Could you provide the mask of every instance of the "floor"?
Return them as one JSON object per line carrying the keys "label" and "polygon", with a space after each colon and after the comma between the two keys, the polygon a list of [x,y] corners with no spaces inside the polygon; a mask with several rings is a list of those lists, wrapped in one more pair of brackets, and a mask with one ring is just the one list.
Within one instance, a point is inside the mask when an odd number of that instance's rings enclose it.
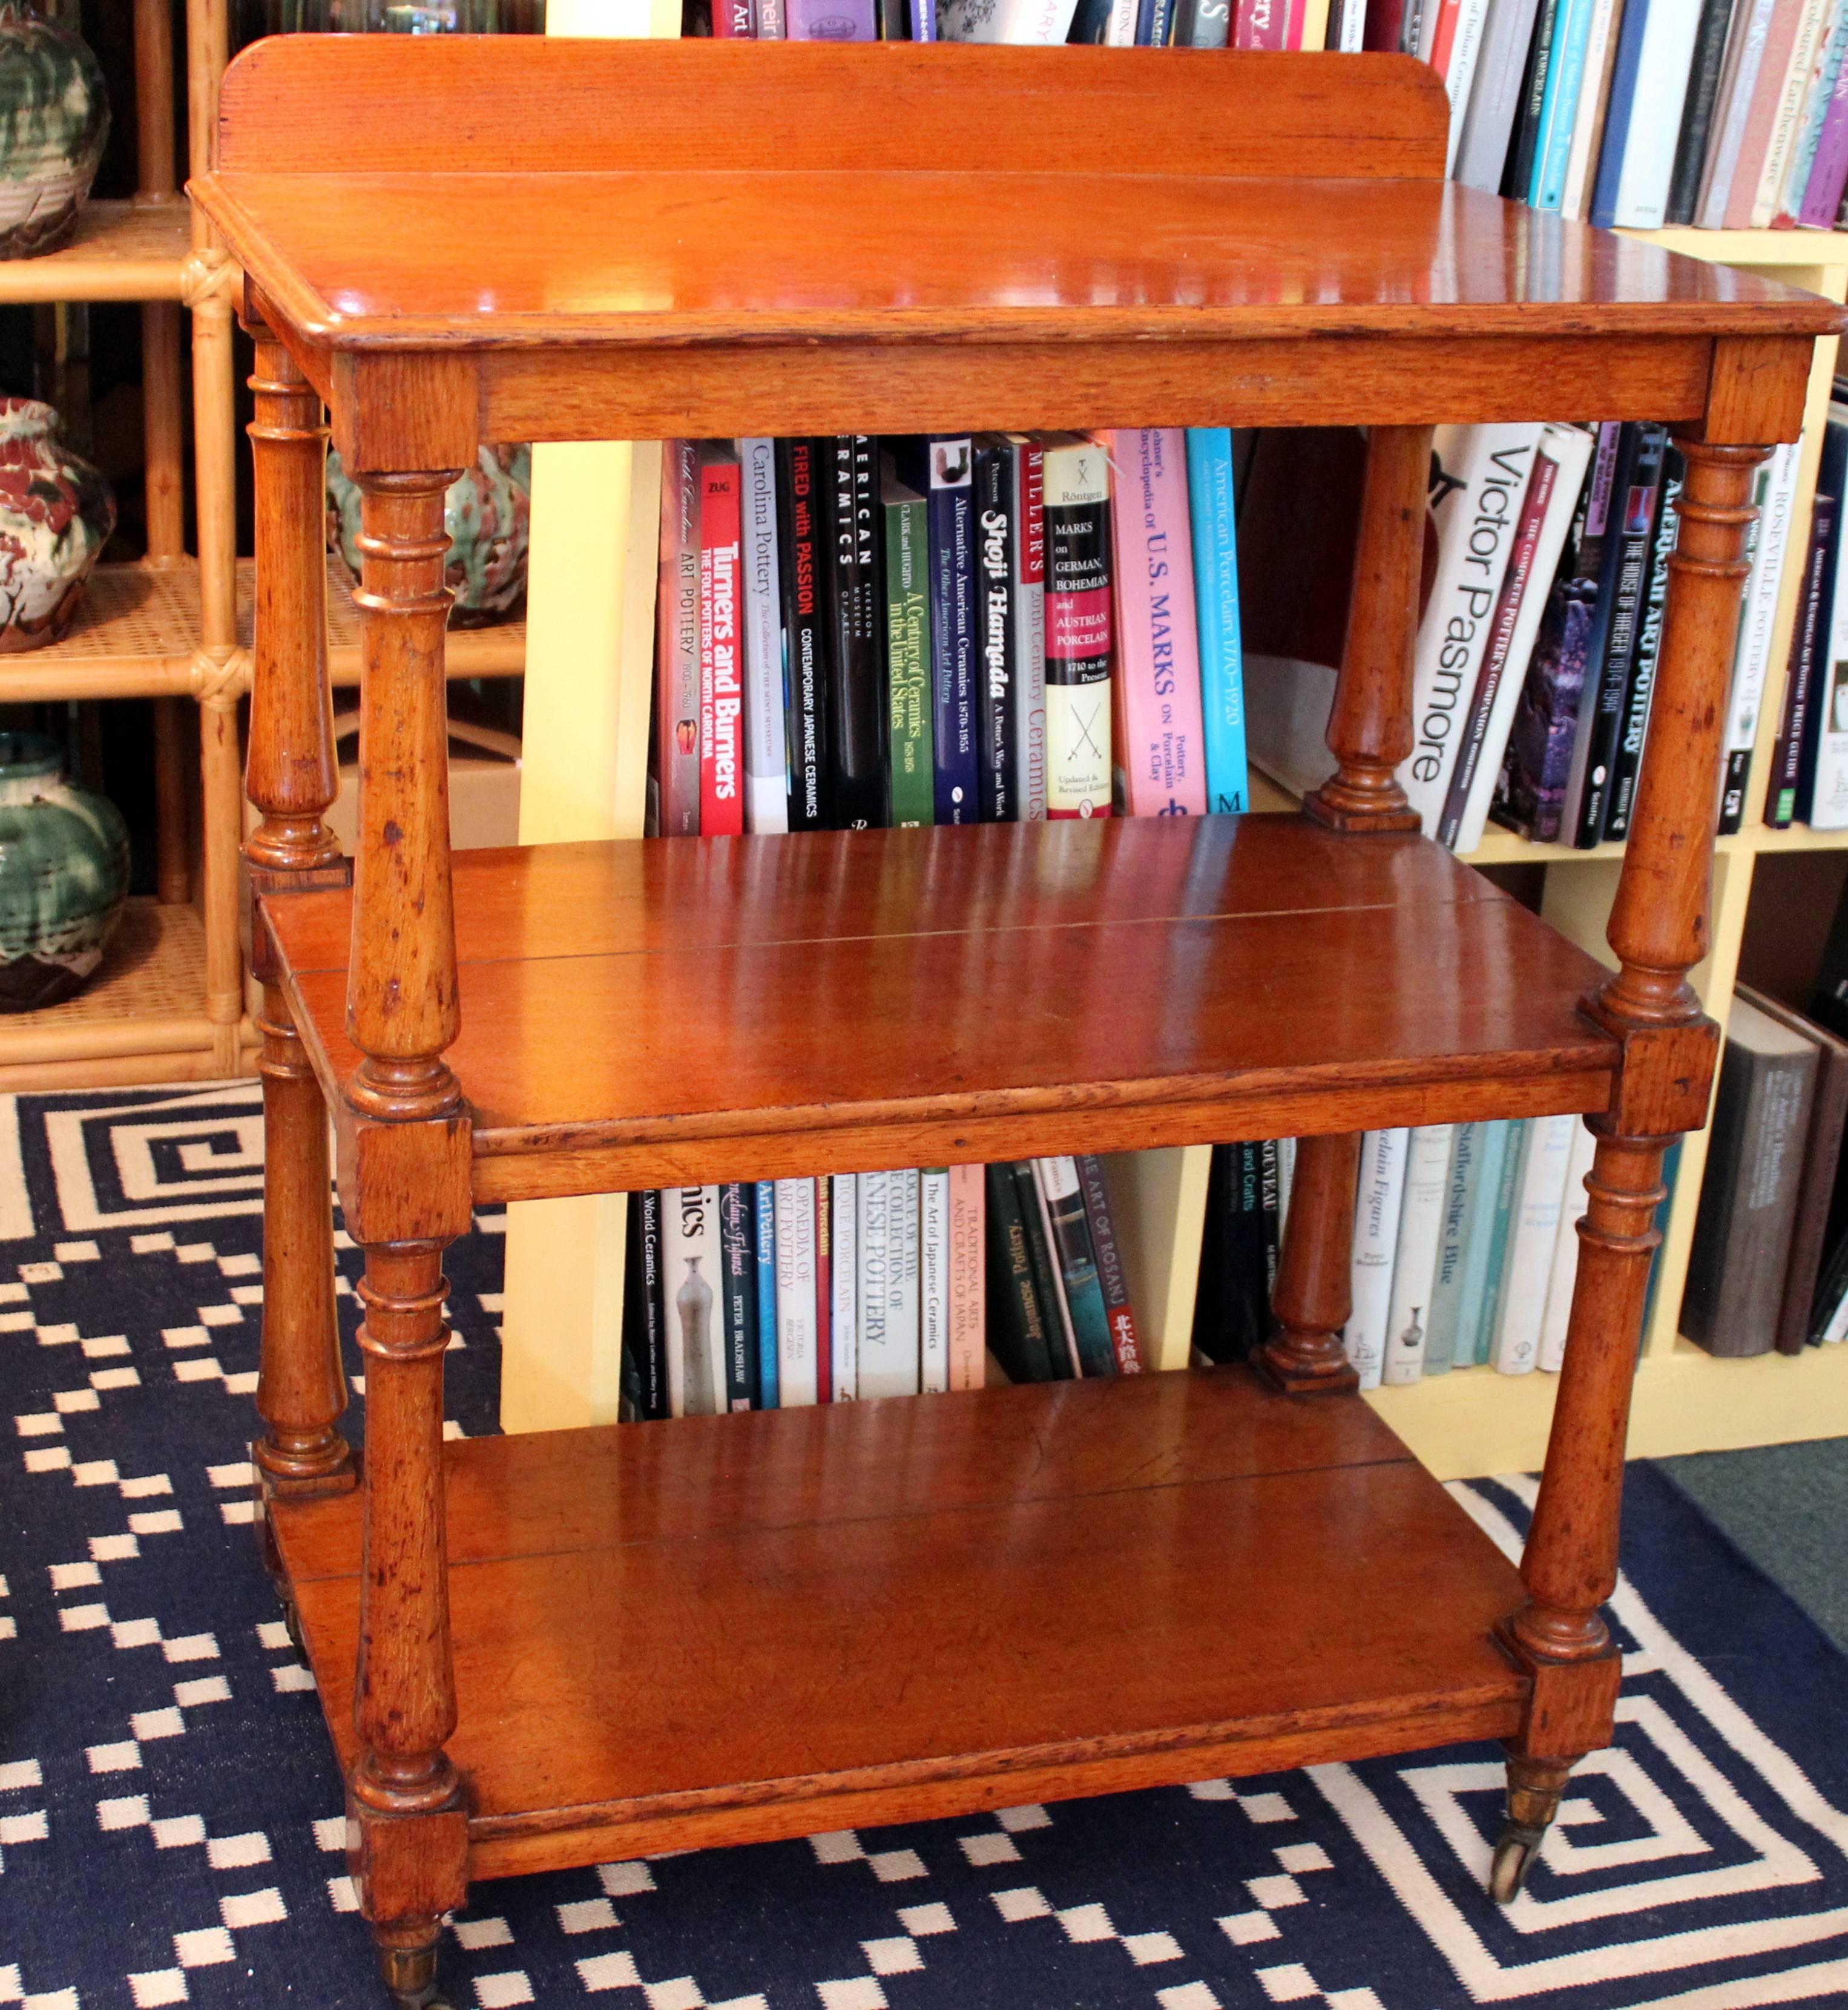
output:
{"label": "floor", "polygon": [[1695,1454],[1654,1461],[1754,1564],[1775,1580],[1846,1653],[1848,1647],[1848,1440],[1832,1439],[1746,1451]]}

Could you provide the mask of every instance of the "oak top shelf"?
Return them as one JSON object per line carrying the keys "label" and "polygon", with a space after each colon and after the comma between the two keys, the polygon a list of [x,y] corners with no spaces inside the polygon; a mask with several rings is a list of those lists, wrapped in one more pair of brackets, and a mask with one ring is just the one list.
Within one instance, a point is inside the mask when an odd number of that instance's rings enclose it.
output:
{"label": "oak top shelf", "polygon": [[[1601,1110],[1607,1104],[1618,1049],[1576,1010],[1604,974],[1596,963],[1436,846],[1415,836],[1343,839],[1294,816],[1005,825],[666,843],[645,840],[463,852],[453,861],[462,1032],[448,1055],[473,1113],[475,1192],[483,1199],[1167,1145],[1481,1116]],[[265,903],[299,1026],[336,1106],[358,1059],[343,1031],[351,895],[293,893]]]}

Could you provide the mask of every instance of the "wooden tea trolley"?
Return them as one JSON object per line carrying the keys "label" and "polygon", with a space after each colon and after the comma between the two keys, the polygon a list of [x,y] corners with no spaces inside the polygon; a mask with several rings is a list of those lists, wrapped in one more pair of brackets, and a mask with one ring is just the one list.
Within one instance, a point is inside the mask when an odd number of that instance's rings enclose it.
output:
{"label": "wooden tea trolley", "polygon": [[[250,762],[268,1150],[260,1468],[270,1555],[317,1676],[348,1783],[351,1864],[399,2003],[432,2001],[439,1920],[477,1877],[1499,1737],[1511,1779],[1494,1895],[1516,1890],[1576,1758],[1608,1741],[1620,1669],[1598,1607],[1613,1586],[1626,1415],[1666,1142],[1705,1120],[1716,1039],[1685,978],[1702,954],[1720,733],[1755,465],[1799,428],[1812,339],[1844,321],[1826,302],[1445,184],[1445,94],[1409,59],[1078,49],[299,37],[254,47],[225,78],[219,165],[193,192],[243,268],[257,353],[258,620]],[[1372,426],[1352,610],[1329,739],[1339,770],[1298,816],[1053,824],[449,854],[446,794],[443,490],[482,441],[1220,423]],[[480,1201],[1288,1135],[1303,1138],[1263,1372],[1213,1371],[445,1444],[442,1254]],[[1673,421],[1688,466],[1647,754],[1605,969],[1416,833],[1393,771],[1413,746],[1410,666],[1433,422],[1589,416]],[[1546,1476],[1519,1575],[1357,1399],[1342,1355],[1358,1133],[1363,1127],[1583,1111],[1599,1139]],[[322,410],[364,497],[361,844],[351,873],[321,819],[334,792],[322,550]],[[365,1249],[364,1472],[340,1435],[325,1118],[332,1108],[346,1227]]]}

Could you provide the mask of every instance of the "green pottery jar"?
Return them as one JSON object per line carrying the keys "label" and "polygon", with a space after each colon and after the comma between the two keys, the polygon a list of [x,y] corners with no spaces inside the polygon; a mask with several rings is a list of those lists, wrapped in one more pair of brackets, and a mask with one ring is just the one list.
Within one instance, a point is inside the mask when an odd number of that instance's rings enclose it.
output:
{"label": "green pottery jar", "polygon": [[55,250],[69,240],[102,156],[111,120],[103,77],[94,55],[79,36],[14,0],[0,0],[0,258],[30,257]]}
{"label": "green pottery jar", "polygon": [[64,750],[48,737],[29,733],[0,733],[0,1012],[25,1012],[57,1003],[78,991],[97,969],[126,903],[129,867],[129,837],[121,815],[107,799],[67,782]]}

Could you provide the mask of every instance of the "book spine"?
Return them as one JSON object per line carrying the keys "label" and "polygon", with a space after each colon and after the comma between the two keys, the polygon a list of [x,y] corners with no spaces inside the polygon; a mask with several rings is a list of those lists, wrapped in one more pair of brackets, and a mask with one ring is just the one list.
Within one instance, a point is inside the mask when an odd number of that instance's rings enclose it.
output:
{"label": "book spine", "polygon": [[1663,224],[1699,23],[1701,0],[1650,0],[1650,19],[1642,48],[1615,210],[1615,222],[1619,226],[1654,229]]}
{"label": "book spine", "polygon": [[721,1285],[720,1311],[725,1369],[724,1407],[732,1412],[753,1410],[759,1406],[754,1206],[750,1187],[732,1182],[718,1188],[717,1215]]}
{"label": "book spine", "polygon": [[711,16],[713,37],[756,39],[756,24],[751,0],[712,0]]}
{"label": "book spine", "polygon": [[1537,1365],[1542,1373],[1555,1373],[1562,1366],[1569,1325],[1572,1295],[1575,1287],[1580,1243],[1576,1226],[1584,1206],[1584,1182],[1592,1170],[1597,1138],[1582,1120],[1575,1120],[1555,1240],[1547,1282],[1545,1308],[1541,1326]]}
{"label": "book spine", "polygon": [[1676,545],[1679,522],[1676,506],[1685,477],[1685,462],[1679,450],[1671,446],[1665,452],[1648,581],[1624,701],[1621,730],[1614,763],[1604,836],[1614,841],[1627,836],[1649,719],[1662,634],[1669,581],[1669,562]]}
{"label": "book spine", "polygon": [[1594,0],[1587,37],[1583,75],[1574,119],[1561,207],[1562,215],[1573,221],[1584,221],[1588,211],[1613,72],[1622,0]]}
{"label": "book spine", "polygon": [[940,826],[977,822],[979,805],[976,689],[972,446],[968,438],[933,438],[927,442],[930,535],[933,733],[935,820]]}
{"label": "book spine", "polygon": [[1836,1],[1831,7],[1819,47],[1772,226],[1794,228],[1804,202],[1828,110],[1848,49],[1848,12]]}
{"label": "book spine", "polygon": [[1491,1358],[1494,1337],[1499,1328],[1501,1311],[1507,1284],[1506,1260],[1519,1189],[1519,1179],[1530,1120],[1513,1120],[1510,1124],[1490,1221],[1486,1270],[1486,1293],[1475,1337],[1475,1365],[1487,1365]]}
{"label": "book spine", "polygon": [[775,1220],[777,1257],[777,1379],[779,1407],[808,1407],[817,1403],[818,1384],[814,1184],[812,1179],[788,1179],[775,1181]]}
{"label": "book spine", "polygon": [[819,518],[819,468],[815,440],[805,438],[778,439],[779,553],[782,577],[790,794],[787,822],[792,831],[830,828],[829,760],[827,743],[828,641],[822,605],[822,534]]}
{"label": "book spine", "polygon": [[700,633],[700,832],[706,836],[741,835],[744,827],[743,685],[738,600],[741,552],[740,468],[729,453],[715,451],[701,458]]}
{"label": "book spine", "polygon": [[662,1420],[672,1415],[663,1284],[663,1262],[661,1194],[650,1188],[636,1194],[632,1206],[633,1269],[632,1289],[625,1306],[634,1366],[636,1415],[641,1420]]}
{"label": "book spine", "polygon": [[755,0],[755,38],[766,40],[786,38],[787,29],[784,0]]}
{"label": "book spine", "polygon": [[1803,23],[1804,8],[1797,0],[1774,0],[1743,126],[1738,156],[1732,164],[1725,210],[1720,221],[1725,228],[1749,227],[1761,170],[1768,154],[1792,56]]}
{"label": "book spine", "polygon": [[893,826],[928,826],[934,821],[934,776],[932,753],[931,649],[928,506],[922,498],[906,491],[890,495],[884,506],[887,538],[886,586],[889,706],[890,815]]}
{"label": "book spine", "polygon": [[1390,1307],[1393,1263],[1403,1199],[1408,1129],[1402,1128],[1366,1132],[1363,1140],[1351,1259],[1352,1309],[1343,1338],[1348,1359],[1357,1373],[1363,1390],[1381,1386]]}
{"label": "book spine", "polygon": [[1106,46],[1125,47],[1134,45],[1138,12],[1136,0],[1111,0],[1105,35]]}
{"label": "book spine", "polygon": [[1770,461],[1756,472],[1753,501],[1757,514],[1748,528],[1747,557],[1750,570],[1743,595],[1729,709],[1718,833],[1726,836],[1742,829],[1758,721],[1770,662],[1773,630],[1784,566],[1800,444],[1787,442],[1774,449]]}
{"label": "book spine", "polygon": [[1558,211],[1562,204],[1573,127],[1584,78],[1584,68],[1594,0],[1564,0],[1556,21],[1555,51],[1549,66],[1529,189],[1530,204],[1541,210]]}
{"label": "book spine", "polygon": [[890,1383],[890,1174],[881,1172],[857,1175],[856,1202],[858,1214],[856,1242],[859,1322],[858,1395],[864,1398],[893,1393]]}
{"label": "book spine", "polygon": [[1389,1307],[1384,1331],[1381,1380],[1385,1386],[1402,1386],[1419,1381],[1423,1373],[1439,1244],[1444,1225],[1454,1126],[1416,1127],[1409,1134],[1406,1152],[1403,1190],[1393,1262]]}
{"label": "book spine", "polygon": [[1013,742],[1015,660],[1017,638],[1012,602],[1015,529],[1013,515],[1012,447],[1004,441],[984,441],[976,448],[973,478],[979,648],[979,797],[980,820],[986,822],[1018,821],[1014,783],[1017,764]]}
{"label": "book spine", "polygon": [[1089,1229],[1082,1182],[1075,1159],[1065,1155],[1036,1160],[1036,1172],[1047,1209],[1052,1253],[1058,1267],[1081,1373],[1089,1377],[1115,1373],[1118,1363]]}
{"label": "book spine", "polygon": [[718,1188],[712,1186],[663,1190],[665,1257],[663,1286],[668,1331],[667,1355],[671,1412],[675,1416],[716,1415],[723,1405],[726,1373],[716,1279],[720,1276],[720,1252],[717,1228]]}
{"label": "book spine", "polygon": [[1848,592],[1843,591],[1841,552],[1846,541],[1841,535],[1839,510],[1830,562],[1829,626],[1827,640],[1812,675],[1815,691],[1811,739],[1814,746],[1807,793],[1807,811],[1799,807],[1811,828],[1831,831],[1848,828]]}
{"label": "book spine", "polygon": [[1265,1147],[1257,1141],[1245,1141],[1214,1148],[1210,1167],[1201,1259],[1192,1333],[1192,1353],[1198,1362],[1228,1363],[1251,1358],[1268,1337],[1273,1276],[1266,1248]]}
{"label": "book spine", "polygon": [[1833,229],[1848,182],[1848,61],[1839,64],[1821,122],[1814,154],[1796,219],[1802,227],[1825,230]]}
{"label": "book spine", "polygon": [[1625,0],[1603,136],[1592,195],[1589,221],[1595,226],[1608,227],[1615,221],[1629,133],[1637,93],[1639,65],[1649,16],[1657,0]]}
{"label": "book spine", "polygon": [[1202,705],[1207,811],[1236,813],[1248,808],[1249,797],[1236,548],[1236,511],[1230,434],[1227,428],[1192,428],[1187,432],[1187,458]]}
{"label": "book spine", "polygon": [[1606,613],[1594,689],[1589,663],[1583,703],[1590,713],[1573,842],[1580,849],[1593,848],[1602,838],[1633,645],[1645,588],[1666,439],[1665,427],[1647,423],[1636,428],[1633,455],[1628,469],[1621,472],[1599,593]]}
{"label": "book spine", "polygon": [[1207,804],[1201,712],[1201,669],[1196,620],[1185,436],[1182,429],[1144,428],[1112,435],[1118,495],[1114,513],[1118,691],[1124,729],[1120,748],[1127,811],[1132,815],[1205,815]]}
{"label": "book spine", "polygon": [[831,1400],[836,1402],[854,1401],[858,1395],[858,1175],[833,1175],[830,1191],[831,1266],[830,1365]]}
{"label": "book spine", "polygon": [[811,1179],[812,1218],[815,1229],[816,1401],[818,1405],[828,1405],[833,1401],[832,1327],[834,1261],[832,1238],[833,1222],[829,1180],[826,1176]]}
{"label": "book spine", "polygon": [[921,1393],[944,1393],[950,1387],[951,1325],[950,1270],[950,1174],[947,1167],[923,1168],[919,1177],[919,1384]]}
{"label": "book spine", "polygon": [[759,1353],[759,1400],[761,1408],[773,1409],[780,1407],[780,1380],[778,1373],[778,1328],[777,1301],[777,1248],[774,1183],[756,1182],[753,1188],[755,1217],[754,1241],[757,1285]]}
{"label": "book spine", "polygon": [[1232,46],[1241,50],[1283,50],[1286,46],[1288,9],[1285,0],[1236,0],[1233,16]]}
{"label": "book spine", "polygon": [[885,813],[884,668],[881,642],[883,624],[879,575],[879,524],[876,442],[868,435],[841,435],[831,439],[826,520],[829,534],[826,573],[830,625],[833,711],[830,722],[834,822],[837,828],[864,829],[879,826]]}
{"label": "book spine", "polygon": [[1042,448],[1034,441],[1015,439],[1012,469],[1014,484],[1013,513],[1018,531],[1014,545],[1015,702],[1015,796],[1020,821],[1042,821],[1047,815],[1046,740],[1045,527]]}
{"label": "book spine", "polygon": [[785,0],[788,39],[800,40],[874,41],[878,39],[876,14],[872,0]]}
{"label": "book spine", "polygon": [[1113,658],[1108,455],[1100,443],[1047,449],[1043,459],[1047,534],[1046,629],[1047,815],[1054,819],[1107,816],[1111,808],[1111,682]]}
{"label": "book spine", "polygon": [[1455,851],[1490,736],[1502,681],[1508,677],[1517,623],[1531,591],[1538,598],[1533,579],[1535,562],[1559,469],[1556,461],[1543,451],[1537,451],[1514,529],[1508,566],[1498,595],[1484,655],[1435,833],[1439,843]]}
{"label": "book spine", "polygon": [[953,1391],[983,1387],[986,1341],[985,1168],[978,1163],[953,1166],[948,1170],[948,1315],[947,1387]]}
{"label": "book spine", "polygon": [[745,723],[745,828],[755,833],[778,833],[788,829],[787,735],[785,720],[774,440],[748,437],[738,442],[742,480],[743,645],[746,697]]}
{"label": "book spine", "polygon": [[1053,1252],[1049,1218],[1043,1193],[1033,1161],[1019,1161],[1011,1168],[1017,1192],[1036,1290],[1043,1312],[1052,1379],[1073,1379],[1082,1373],[1059,1270]]}
{"label": "book spine", "polygon": [[1723,224],[1772,27],[1775,0],[1740,0],[1729,37],[1716,105],[1715,128],[1701,172],[1700,191],[1693,222],[1697,227],[1717,228]]}
{"label": "book spine", "polygon": [[1531,1373],[1538,1365],[1548,1285],[1559,1226],[1575,1130],[1583,1128],[1578,1117],[1568,1114],[1530,1120],[1517,1182],[1497,1328],[1492,1345],[1493,1365],[1503,1374]]}
{"label": "book spine", "polygon": [[1509,1155],[1514,1124],[1510,1120],[1494,1120],[1477,1125],[1468,1210],[1464,1226],[1463,1262],[1453,1343],[1452,1364],[1459,1368],[1475,1365],[1486,1343],[1484,1326],[1494,1280],[1492,1266],[1494,1221],[1504,1166]]}
{"label": "book spine", "polygon": [[665,443],[663,458],[658,617],[657,767],[661,836],[698,835],[700,810],[700,632],[701,613],[700,506],[698,449],[694,440],[674,439]]}
{"label": "book spine", "polygon": [[1015,1383],[1047,1381],[1054,1378],[1043,1305],[1035,1280],[1025,1216],[1012,1166],[1002,1162],[986,1167],[987,1237],[996,1315],[993,1331],[995,1351],[1004,1373]]}
{"label": "book spine", "polygon": [[1096,1155],[1079,1155],[1075,1162],[1082,1192],[1089,1233],[1117,1373],[1127,1374],[1143,1372],[1146,1364],[1133,1309],[1124,1259],[1112,1213],[1103,1167]]}
{"label": "book spine", "polygon": [[888,1191],[890,1296],[887,1340],[900,1368],[904,1386],[895,1393],[917,1393],[920,1387],[920,1174],[914,1169],[891,1173]]}
{"label": "book spine", "polygon": [[1561,0],[1541,0],[1529,47],[1514,125],[1512,144],[1509,149],[1500,186],[1502,194],[1512,199],[1525,201],[1530,186],[1544,105],[1546,88]]}
{"label": "book spine", "polygon": [[1193,0],[1184,9],[1175,38],[1181,45],[1203,48],[1224,48],[1228,46],[1231,31],[1231,0]]}
{"label": "book spine", "polygon": [[1789,828],[1796,816],[1802,756],[1827,598],[1828,565],[1833,544],[1837,499],[1819,489],[1814,500],[1800,596],[1791,641],[1782,719],[1770,776],[1763,821],[1772,828]]}
{"label": "book spine", "polygon": [[1708,147],[1732,9],[1732,0],[1702,0],[1688,87],[1666,202],[1665,222],[1669,226],[1687,226],[1693,222],[1698,203],[1702,165]]}
{"label": "book spine", "polygon": [[1366,51],[1380,53],[1399,53],[1403,49],[1402,31],[1405,0],[1369,0],[1363,27],[1361,46]]}
{"label": "book spine", "polygon": [[1452,178],[1489,195],[1498,193],[1509,149],[1524,74],[1526,52],[1531,41],[1537,0],[1496,0],[1489,10],[1475,83],[1471,91]]}
{"label": "book spine", "polygon": [[1446,176],[1453,175],[1459,155],[1490,9],[1490,0],[1461,0],[1447,60],[1441,69],[1451,106],[1447,137]]}
{"label": "book spine", "polygon": [[1447,1373],[1453,1364],[1460,1311],[1468,1211],[1477,1156],[1478,1124],[1468,1123],[1455,1125],[1446,1167],[1445,1190],[1425,1328],[1421,1376]]}
{"label": "book spine", "polygon": [[1772,124],[1771,135],[1748,219],[1749,228],[1769,228],[1775,215],[1790,163],[1798,144],[1804,107],[1815,82],[1825,31],[1833,9],[1832,0],[1804,0],[1796,34]]}

